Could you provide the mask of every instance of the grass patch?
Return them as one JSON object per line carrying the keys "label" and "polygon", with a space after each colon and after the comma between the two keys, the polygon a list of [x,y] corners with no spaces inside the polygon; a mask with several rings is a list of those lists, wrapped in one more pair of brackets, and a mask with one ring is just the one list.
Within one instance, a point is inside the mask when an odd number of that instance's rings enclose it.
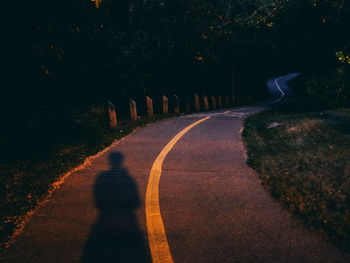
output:
{"label": "grass patch", "polygon": [[[128,134],[137,127],[162,119],[165,116],[157,115],[152,118],[140,118],[137,122],[127,121],[119,121],[116,129],[112,129],[108,127],[106,117],[106,109],[102,106],[93,106],[83,114],[78,114],[72,118],[74,121],[74,125],[70,125],[65,128],[70,130],[61,132],[71,135],[75,135],[70,137],[62,136],[61,140],[45,138],[45,141],[34,142],[27,138],[18,142],[9,143],[11,138],[1,138],[0,142],[7,150],[2,153],[3,157],[0,162],[0,170],[1,174],[0,181],[0,252],[4,249],[6,243],[27,212],[35,208],[38,203],[43,200],[50,189],[52,184],[63,174],[67,172],[71,169],[83,163],[86,158],[97,153],[112,143]],[[7,159],[5,157],[11,155],[11,148],[13,153],[22,152],[18,155]]]}
{"label": "grass patch", "polygon": [[305,113],[299,110],[297,103],[290,102],[282,106],[250,117],[246,119],[243,136],[248,152],[248,164],[260,173],[264,186],[278,199],[284,202],[295,214],[300,216],[310,228],[326,233],[337,245],[346,250],[350,251],[350,109],[331,110]]}

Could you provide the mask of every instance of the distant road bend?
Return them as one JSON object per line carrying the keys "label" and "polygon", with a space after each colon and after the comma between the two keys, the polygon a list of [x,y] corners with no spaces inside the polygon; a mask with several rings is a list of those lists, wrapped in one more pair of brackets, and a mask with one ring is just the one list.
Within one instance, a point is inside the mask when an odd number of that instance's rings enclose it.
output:
{"label": "distant road bend", "polygon": [[111,146],[107,151],[93,159],[89,165],[69,176],[48,202],[37,210],[5,254],[0,258],[0,262],[125,262],[196,263],[259,262],[350,262],[349,255],[344,254],[319,235],[309,231],[263,188],[256,173],[246,165],[246,157],[241,135],[244,118],[283,100],[291,92],[285,82],[294,75],[288,75],[268,80],[268,88],[276,97],[274,101],[256,106],[236,108],[188,115],[180,118],[174,118],[152,124],[140,129]]}

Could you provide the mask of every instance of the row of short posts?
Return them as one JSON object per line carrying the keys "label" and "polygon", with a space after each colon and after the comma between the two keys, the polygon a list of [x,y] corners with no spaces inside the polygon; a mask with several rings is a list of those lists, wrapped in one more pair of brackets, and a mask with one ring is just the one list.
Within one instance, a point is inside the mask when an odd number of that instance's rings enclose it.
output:
{"label": "row of short posts", "polygon": [[[112,102],[108,101],[108,106],[109,124],[111,128],[116,128],[117,124],[116,111],[115,106]],[[131,98],[129,99],[130,113],[130,117],[132,121],[136,121],[138,119],[136,102]],[[223,101],[222,96],[218,96],[217,99],[213,96],[210,96],[212,109],[213,110],[223,108]],[[147,113],[148,117],[154,117],[153,103],[152,99],[148,96],[146,97],[147,107]],[[168,98],[165,96],[162,97],[163,107],[163,115],[169,115],[169,107]],[[178,95],[174,95],[174,113],[178,114],[180,111],[180,107]],[[194,93],[194,101],[195,111],[198,112],[200,111],[200,100],[198,95]],[[204,110],[209,110],[209,101],[207,96],[203,94],[203,102]],[[189,99],[187,96],[185,107],[185,112],[190,112],[190,104]],[[225,105],[226,107],[230,106],[230,101],[229,96],[225,96]],[[233,95],[231,100],[235,101],[234,100]]]}
{"label": "row of short posts", "polygon": [[[212,109],[215,110],[218,108],[223,108],[223,101],[222,96],[218,96],[218,100],[213,96],[211,96],[211,99]],[[195,111],[199,112],[200,110],[200,105],[199,96],[196,94],[194,94],[195,107]],[[204,110],[209,110],[209,106],[208,97],[205,95],[203,95],[203,102]],[[225,96],[225,106],[228,107],[230,106],[230,101],[229,96]],[[217,104],[218,101],[218,106]],[[232,98],[233,100],[233,97]]]}

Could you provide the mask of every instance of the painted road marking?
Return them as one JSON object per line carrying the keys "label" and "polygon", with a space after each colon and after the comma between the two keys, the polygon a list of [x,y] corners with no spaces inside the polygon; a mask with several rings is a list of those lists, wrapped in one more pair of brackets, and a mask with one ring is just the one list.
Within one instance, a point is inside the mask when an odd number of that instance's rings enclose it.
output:
{"label": "painted road marking", "polygon": [[279,78],[276,78],[275,81],[274,81],[277,87],[281,93],[281,97],[277,100],[274,102],[277,102],[282,99],[284,98],[285,94],[281,88],[280,87],[278,83]]}
{"label": "painted road marking", "polygon": [[274,104],[278,102],[284,98],[285,97],[285,93],[283,91],[280,87],[278,83],[278,80],[283,77],[285,77],[283,76],[281,77],[279,77],[274,80],[274,82],[279,91],[280,91],[281,95],[280,97],[270,103],[269,103],[264,106],[269,106]]}
{"label": "painted road marking", "polygon": [[166,236],[165,230],[160,211],[159,200],[159,182],[162,170],[162,166],[163,162],[167,155],[173,147],[180,139],[184,135],[190,130],[197,125],[209,119],[211,116],[207,116],[188,126],[175,136],[163,149],[158,156],[154,162],[149,175],[149,179],[146,194],[145,207],[146,211],[147,231],[149,244],[153,263],[173,263],[173,259],[171,255],[168,242]]}
{"label": "painted road marking", "polygon": [[[224,112],[200,113],[189,115],[184,116],[183,118],[201,118],[209,116],[212,117],[228,117],[243,118],[251,113],[241,112],[233,110],[231,110],[227,112],[228,113]],[[240,110],[239,108],[238,110]]]}

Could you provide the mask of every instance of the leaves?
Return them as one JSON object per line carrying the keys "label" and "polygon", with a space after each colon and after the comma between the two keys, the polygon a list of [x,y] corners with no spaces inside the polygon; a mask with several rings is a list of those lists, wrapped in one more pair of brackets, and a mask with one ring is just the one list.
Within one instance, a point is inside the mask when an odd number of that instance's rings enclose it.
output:
{"label": "leaves", "polygon": [[92,0],[90,1],[95,2],[96,7],[99,8],[101,6],[102,2],[102,0]]}
{"label": "leaves", "polygon": [[338,60],[338,61],[344,64],[345,63],[350,64],[350,59],[349,55],[346,55],[342,52],[344,51],[338,51],[336,52],[336,56]]}

